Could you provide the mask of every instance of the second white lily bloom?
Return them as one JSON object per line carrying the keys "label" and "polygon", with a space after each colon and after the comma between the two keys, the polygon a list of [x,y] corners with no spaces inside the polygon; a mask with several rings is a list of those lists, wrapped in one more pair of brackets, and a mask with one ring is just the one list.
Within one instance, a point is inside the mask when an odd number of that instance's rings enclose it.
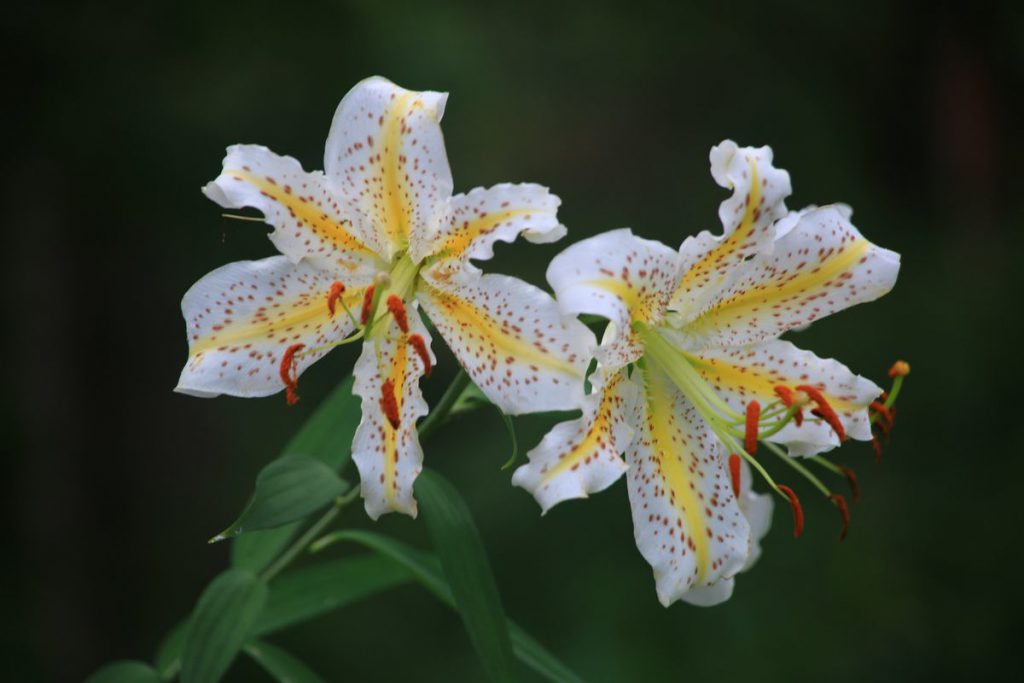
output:
{"label": "second white lily bloom", "polygon": [[[708,606],[731,596],[734,575],[756,559],[758,542],[770,525],[771,498],[751,492],[749,466],[737,457],[730,468],[730,454],[746,454],[735,426],[752,400],[767,404],[778,399],[776,387],[808,386],[821,392],[841,421],[840,433],[865,441],[871,438],[867,407],[882,391],[835,360],[822,359],[776,337],[857,303],[873,300],[892,289],[899,267],[899,255],[868,242],[850,222],[849,208],[837,204],[788,214],[783,200],[792,192],[788,173],[773,166],[770,148],[741,148],[727,140],[711,150],[711,172],[717,184],[734,191],[718,210],[725,231],[719,236],[706,232],[686,240],[678,252],[625,229],[608,232],[567,247],[550,265],[547,276],[565,313],[598,315],[609,320],[582,418],[556,425],[513,476],[514,483],[531,491],[545,511],[559,502],[603,490],[626,472],[638,550],[653,567],[658,597],[665,606],[679,599]],[[791,422],[766,439],[788,445],[791,455],[811,455],[839,445],[836,429],[821,419],[805,419],[800,426]]]}

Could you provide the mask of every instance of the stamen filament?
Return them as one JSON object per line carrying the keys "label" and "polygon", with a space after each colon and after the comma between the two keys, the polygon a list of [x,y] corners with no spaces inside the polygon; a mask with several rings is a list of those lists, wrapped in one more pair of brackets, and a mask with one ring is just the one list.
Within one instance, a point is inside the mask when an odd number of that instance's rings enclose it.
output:
{"label": "stamen filament", "polygon": [[827,486],[796,459],[790,456],[782,450],[782,448],[770,442],[765,442],[765,446],[793,468],[811,483],[826,497],[830,497],[834,494]]}

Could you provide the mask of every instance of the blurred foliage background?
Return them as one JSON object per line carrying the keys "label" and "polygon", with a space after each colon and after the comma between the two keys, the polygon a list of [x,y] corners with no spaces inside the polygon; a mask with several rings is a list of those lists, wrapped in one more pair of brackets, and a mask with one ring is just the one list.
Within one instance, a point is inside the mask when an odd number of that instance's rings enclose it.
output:
{"label": "blurred foliage background", "polygon": [[[571,240],[624,225],[674,246],[699,229],[717,229],[716,207],[726,194],[708,177],[707,151],[722,138],[771,146],[796,187],[790,206],[845,200],[855,208],[854,221],[870,239],[904,254],[901,279],[891,296],[815,324],[796,341],[882,382],[891,361],[905,357],[913,366],[891,445],[879,467],[865,443],[844,448],[840,461],[858,468],[865,493],[843,545],[835,510],[805,489],[806,536],[793,540],[788,510],[780,506],[762,558],[726,605],[711,609],[658,605],[649,569],[634,547],[624,481],[589,500],[563,504],[542,519],[535,503],[498,468],[509,455],[498,415],[486,411],[444,432],[427,448],[427,462],[455,481],[477,516],[509,613],[589,680],[933,680],[993,676],[1020,659],[1015,624],[1024,606],[1018,577],[1021,461],[1019,332],[1022,247],[1024,16],[1017,3],[862,2],[858,3],[576,3],[275,2],[18,4],[2,13],[6,89],[3,199],[6,249],[3,521],[8,560],[0,564],[3,680],[79,680],[106,660],[150,656],[167,629],[188,612],[203,586],[226,565],[227,547],[204,542],[242,508],[255,475],[352,364],[352,352],[336,352],[303,377],[303,402],[289,410],[282,399],[204,401],[171,393],[187,350],[178,303],[188,285],[218,264],[273,254],[262,226],[225,219],[197,190],[217,174],[226,144],[259,142],[319,169],[328,125],[340,97],[365,75],[382,74],[409,88],[451,91],[444,126],[457,191],[504,181],[541,181],[561,196]],[[276,638],[330,680],[476,680],[482,675],[457,616],[411,585]],[[501,247],[491,269],[542,283],[545,264],[563,245]],[[423,523],[391,517],[379,529],[423,545]],[[522,443],[531,448],[552,420],[517,418]],[[436,399],[454,371],[448,352],[424,390]],[[231,672],[236,681],[263,675],[244,662]]]}

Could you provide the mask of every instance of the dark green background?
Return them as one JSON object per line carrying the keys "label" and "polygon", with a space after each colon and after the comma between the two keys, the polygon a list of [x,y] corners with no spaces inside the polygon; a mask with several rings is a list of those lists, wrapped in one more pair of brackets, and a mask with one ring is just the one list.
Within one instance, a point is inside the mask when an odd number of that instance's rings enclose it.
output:
{"label": "dark green background", "polygon": [[[942,3],[723,3],[707,6],[580,3],[292,3],[253,1],[245,3],[96,3],[4,9],[4,269],[3,513],[8,560],[0,565],[4,680],[77,680],[110,658],[149,657],[166,630],[190,609],[203,585],[225,565],[227,548],[204,543],[243,506],[254,476],[352,363],[353,353],[335,353],[303,378],[303,402],[289,410],[282,399],[204,401],[170,393],[187,352],[178,303],[186,287],[217,264],[274,253],[260,226],[227,220],[197,189],[217,174],[226,144],[259,142],[318,169],[329,121],[340,97],[362,77],[380,73],[410,88],[451,91],[444,127],[457,190],[506,181],[541,181],[561,196],[571,240],[623,225],[674,246],[699,229],[717,229],[716,207],[726,194],[708,176],[707,151],[722,138],[771,146],[796,187],[790,206],[846,200],[865,236],[904,255],[896,291],[877,303],[843,313],[791,338],[880,381],[892,360],[906,357],[913,365],[892,444],[877,468],[864,443],[843,449],[840,461],[857,466],[865,493],[848,540],[839,545],[836,511],[799,484],[808,517],[805,537],[792,539],[788,509],[779,509],[762,559],[727,604],[711,609],[658,605],[649,569],[634,547],[624,481],[592,499],[562,504],[547,516],[497,468],[509,456],[499,418],[488,411],[433,440],[426,461],[456,482],[476,514],[510,614],[590,680],[957,680],[1019,669],[1019,489],[1022,471],[1019,343],[1021,302],[1024,15],[1011,1],[973,9]],[[275,638],[331,680],[476,680],[482,675],[457,617],[411,586]],[[544,267],[563,245],[502,247],[489,269],[543,283]],[[423,523],[390,517],[377,528],[425,544]],[[424,387],[432,401],[442,391],[455,363],[441,351],[442,368]],[[534,445],[550,421],[518,419],[523,444]],[[246,662],[233,671],[242,681],[262,675]]]}

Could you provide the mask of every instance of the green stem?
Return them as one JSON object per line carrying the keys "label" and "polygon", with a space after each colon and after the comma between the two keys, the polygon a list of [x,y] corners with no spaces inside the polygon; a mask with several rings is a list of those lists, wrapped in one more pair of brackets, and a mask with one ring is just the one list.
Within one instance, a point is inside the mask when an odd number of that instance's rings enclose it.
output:
{"label": "green stem", "polygon": [[444,393],[441,398],[417,429],[421,441],[427,439],[447,418],[457,400],[469,383],[469,376],[461,367],[458,373]]}
{"label": "green stem", "polygon": [[360,488],[354,485],[349,491],[336,499],[330,509],[312,525],[280,556],[263,572],[261,577],[268,582],[290,564],[334,519],[346,506],[358,497]]}
{"label": "green stem", "polygon": [[[263,572],[262,579],[269,581],[284,569],[315,540],[346,506],[359,496],[360,486],[353,486],[348,492],[336,499],[333,505],[315,522],[280,556]],[[448,416],[457,399],[468,384],[470,377],[461,369],[418,431],[420,440],[425,440],[441,425]]]}
{"label": "green stem", "polygon": [[781,459],[796,470],[816,487],[825,497],[831,497],[831,490],[795,458],[787,454],[778,446],[770,442],[764,442],[763,445],[765,446]]}

